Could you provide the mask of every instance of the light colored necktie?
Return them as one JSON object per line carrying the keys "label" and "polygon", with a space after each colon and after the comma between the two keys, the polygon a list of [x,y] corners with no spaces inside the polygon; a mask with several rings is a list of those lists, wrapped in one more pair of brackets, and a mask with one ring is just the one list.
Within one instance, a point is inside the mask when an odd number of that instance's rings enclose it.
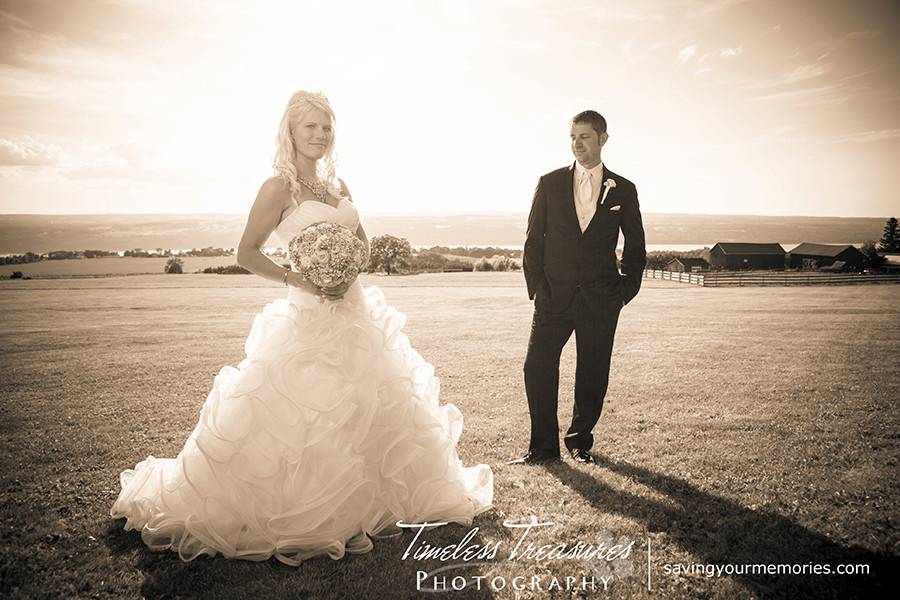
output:
{"label": "light colored necktie", "polygon": [[585,172],[581,180],[580,189],[580,202],[585,209],[589,208],[591,201],[593,189],[592,177],[590,172]]}
{"label": "light colored necktie", "polygon": [[579,207],[578,213],[579,221],[579,225],[582,232],[586,230],[587,225],[591,211],[591,204],[593,189],[592,178],[590,172],[585,172],[582,177],[579,183],[579,196],[577,200]]}

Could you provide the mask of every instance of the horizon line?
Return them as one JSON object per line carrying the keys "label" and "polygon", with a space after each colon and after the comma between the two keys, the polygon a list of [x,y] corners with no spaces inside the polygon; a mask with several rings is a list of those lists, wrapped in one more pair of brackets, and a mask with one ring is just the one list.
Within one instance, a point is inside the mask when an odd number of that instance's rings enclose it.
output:
{"label": "horizon line", "polygon": [[[131,212],[121,213],[99,212],[71,213],[29,212],[16,212],[12,213],[0,213],[0,218],[7,217],[42,216],[75,217],[103,216],[110,217],[128,217],[141,216],[164,217],[246,217],[248,213],[212,212],[177,213]],[[820,215],[798,214],[761,214],[739,213],[702,213],[680,212],[642,212],[642,216],[651,215],[658,215],[667,216],[671,215],[684,216],[791,218],[864,219],[889,219],[895,217],[880,215]],[[473,216],[488,217],[527,217],[528,211],[521,212],[460,212],[406,213],[368,212],[366,216],[375,217],[394,217],[415,218],[438,217],[469,217]]]}

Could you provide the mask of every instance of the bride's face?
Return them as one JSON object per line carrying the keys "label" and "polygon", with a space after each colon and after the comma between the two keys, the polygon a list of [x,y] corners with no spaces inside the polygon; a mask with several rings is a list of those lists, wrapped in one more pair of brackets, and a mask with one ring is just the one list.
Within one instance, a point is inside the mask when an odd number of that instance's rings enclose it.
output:
{"label": "bride's face", "polygon": [[292,132],[293,143],[298,154],[315,161],[322,158],[326,153],[333,139],[333,122],[329,114],[317,108],[313,108],[293,125]]}

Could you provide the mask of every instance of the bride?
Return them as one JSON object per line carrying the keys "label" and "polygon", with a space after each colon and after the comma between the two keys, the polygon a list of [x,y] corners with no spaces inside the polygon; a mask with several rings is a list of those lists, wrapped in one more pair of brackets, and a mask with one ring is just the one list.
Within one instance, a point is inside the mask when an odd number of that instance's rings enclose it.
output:
{"label": "bride", "polygon": [[225,365],[217,375],[194,429],[176,458],[148,457],[120,475],[121,491],[110,512],[114,518],[126,517],[125,529],[138,529],[151,550],[174,549],[183,560],[219,553],[230,558],[264,560],[272,556],[290,565],[324,553],[335,559],[372,550],[370,536],[395,530],[397,522],[449,521],[470,524],[474,516],[491,507],[494,480],[487,464],[464,468],[455,450],[462,428],[462,417],[455,405],[438,405],[439,386],[432,367],[412,348],[402,330],[405,316],[387,304],[379,288],[363,288],[358,281],[322,290],[266,257],[260,249],[273,231],[283,247],[306,226],[325,220],[346,226],[369,245],[346,185],[336,177],[334,159],[334,115],[324,95],[300,91],[291,96],[278,130],[274,177],[264,182],[251,210],[238,250],[237,262],[255,274],[288,286],[287,298],[277,299],[256,315],[245,345],[246,356],[236,368]]}

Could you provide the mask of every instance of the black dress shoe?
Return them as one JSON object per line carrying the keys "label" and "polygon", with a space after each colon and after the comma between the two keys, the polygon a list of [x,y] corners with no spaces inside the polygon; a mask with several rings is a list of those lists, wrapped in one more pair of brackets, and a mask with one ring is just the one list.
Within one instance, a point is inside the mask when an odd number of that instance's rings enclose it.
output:
{"label": "black dress shoe", "polygon": [[594,458],[587,450],[578,448],[570,449],[570,454],[573,460],[580,463],[589,464],[593,464],[596,462]]}
{"label": "black dress shoe", "polygon": [[528,451],[525,455],[509,461],[505,464],[521,464],[530,465],[541,464],[560,460],[559,455],[554,455],[536,454]]}

